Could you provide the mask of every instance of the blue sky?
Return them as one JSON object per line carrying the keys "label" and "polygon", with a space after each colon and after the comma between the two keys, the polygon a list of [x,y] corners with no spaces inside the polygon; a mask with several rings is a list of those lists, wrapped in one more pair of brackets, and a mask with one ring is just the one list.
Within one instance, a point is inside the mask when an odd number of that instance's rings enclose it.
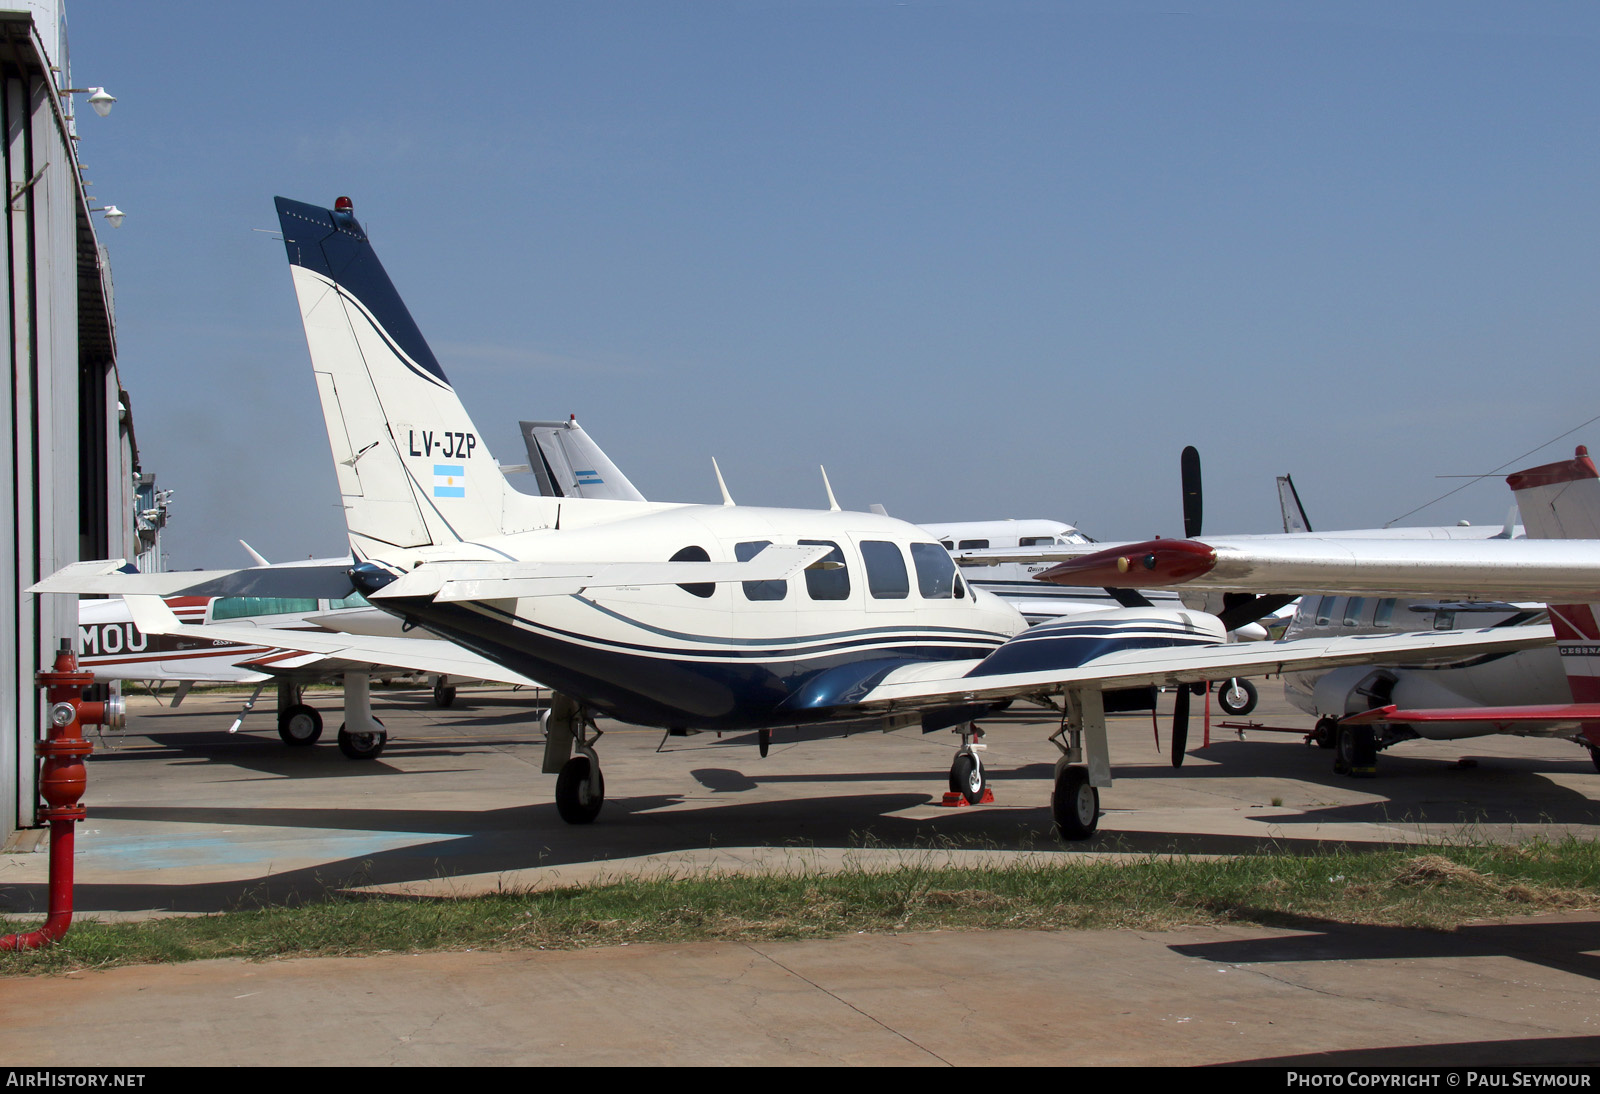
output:
{"label": "blue sky", "polygon": [[[342,552],[343,523],[286,263],[274,237],[273,195],[326,203],[345,193],[496,457],[524,461],[516,420],[574,414],[650,498],[715,502],[714,455],[740,503],[823,507],[820,462],[847,509],[879,502],[911,521],[1054,516],[1102,538],[1179,534],[1178,450],[1201,447],[1210,532],[1276,531],[1275,475],[1291,471],[1317,527],[1377,526],[1517,456],[1594,417],[1600,283],[1600,8],[1585,4],[727,2],[139,4],[69,0],[72,78],[119,96],[109,119],[80,114],[81,152],[96,198],[129,214],[121,230],[101,229],[115,275],[120,360],[146,467],[178,495],[166,544],[172,568],[242,564],[241,536],[275,560]],[[1501,522],[1510,497],[1497,477],[1416,514],[1407,523]],[[1600,437],[1600,421],[1520,462],[1552,460]]]}

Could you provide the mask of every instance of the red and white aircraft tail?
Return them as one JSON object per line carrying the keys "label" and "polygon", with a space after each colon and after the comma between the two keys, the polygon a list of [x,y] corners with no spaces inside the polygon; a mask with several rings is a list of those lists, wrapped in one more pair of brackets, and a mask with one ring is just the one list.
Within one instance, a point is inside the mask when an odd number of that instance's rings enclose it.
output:
{"label": "red and white aircraft tail", "polygon": [[[1547,464],[1509,475],[1507,481],[1515,496],[1527,536],[1532,539],[1600,539],[1600,473],[1584,446],[1578,446],[1572,459]],[[1549,613],[1575,705],[1600,707],[1600,631],[1595,603],[1549,604]],[[1600,720],[1582,722],[1582,733],[1591,747],[1600,747]]]}

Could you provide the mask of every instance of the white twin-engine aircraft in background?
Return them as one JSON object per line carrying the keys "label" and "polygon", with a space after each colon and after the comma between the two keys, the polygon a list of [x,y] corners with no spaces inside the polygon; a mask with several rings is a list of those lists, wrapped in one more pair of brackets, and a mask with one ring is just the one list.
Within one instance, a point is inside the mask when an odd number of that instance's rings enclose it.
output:
{"label": "white twin-engine aircraft in background", "polygon": [[[546,728],[545,772],[555,774],[557,810],[570,823],[592,822],[604,801],[595,716],[659,728],[752,731],[763,744],[775,727],[957,728],[963,739],[950,780],[975,801],[985,782],[971,721],[1009,700],[1035,701],[1060,715],[1052,812],[1064,837],[1086,838],[1098,825],[1099,789],[1111,785],[1104,716],[1108,692],[1381,659],[1451,656],[1549,641],[1549,633],[1461,632],[1230,644],[1216,616],[1180,609],[1121,609],[1031,628],[1017,610],[963,581],[947,551],[922,528],[873,513],[658,503],[524,495],[510,488],[391,283],[345,197],[330,209],[279,199],[277,205],[343,498],[354,561],[347,577],[373,604],[557,691]],[[121,592],[144,631],[235,638],[230,627],[185,627],[155,590],[99,561],[75,564],[35,587],[36,591]],[[358,732],[363,718],[358,694],[346,713]],[[343,648],[383,661],[355,640]],[[207,575],[225,587],[241,575]],[[315,651],[312,636],[285,635]]]}
{"label": "white twin-engine aircraft in background", "polygon": [[1393,632],[1422,621],[1448,628],[1469,617],[1504,630],[1543,626],[1546,609],[1558,641],[1554,647],[1467,658],[1455,663],[1408,667],[1375,665],[1285,674],[1289,701],[1319,718],[1314,735],[1323,746],[1336,748],[1335,769],[1353,775],[1374,775],[1377,751],[1410,738],[1458,739],[1494,733],[1567,738],[1587,749],[1600,769],[1600,631],[1593,602],[1600,589],[1600,474],[1581,445],[1572,458],[1508,475],[1528,538],[1518,538],[1511,520],[1497,536],[1478,531],[1476,539],[1406,540],[1308,534],[1151,541],[1118,546],[1059,562],[1039,578],[1068,585],[1166,584],[1240,597],[1292,590],[1306,592],[1288,637]]}

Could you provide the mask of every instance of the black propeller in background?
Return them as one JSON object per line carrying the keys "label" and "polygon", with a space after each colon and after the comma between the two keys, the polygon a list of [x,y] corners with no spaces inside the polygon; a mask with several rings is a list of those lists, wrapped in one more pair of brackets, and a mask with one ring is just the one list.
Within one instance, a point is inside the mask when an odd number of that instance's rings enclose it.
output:
{"label": "black propeller in background", "polygon": [[[1203,515],[1203,501],[1200,457],[1197,448],[1191,445],[1181,450],[1180,465],[1184,534],[1187,539],[1201,536]],[[1178,686],[1175,701],[1171,739],[1171,761],[1174,768],[1183,766],[1186,749],[1191,690],[1188,684]]]}
{"label": "black propeller in background", "polygon": [[1186,538],[1198,538],[1202,533],[1203,504],[1200,459],[1197,448],[1191,445],[1184,448],[1181,454],[1180,463],[1184,532]]}

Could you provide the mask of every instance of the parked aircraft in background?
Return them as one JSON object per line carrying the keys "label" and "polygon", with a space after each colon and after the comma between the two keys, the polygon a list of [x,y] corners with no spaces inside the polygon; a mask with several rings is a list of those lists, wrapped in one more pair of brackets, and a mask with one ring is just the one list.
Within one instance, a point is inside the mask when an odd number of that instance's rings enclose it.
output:
{"label": "parked aircraft in background", "polygon": [[1382,666],[1286,675],[1287,696],[1318,719],[1317,740],[1336,751],[1338,769],[1357,775],[1373,774],[1377,750],[1412,738],[1455,739],[1493,733],[1558,736],[1586,746],[1600,768],[1600,689],[1594,685],[1600,638],[1588,600],[1600,593],[1600,479],[1584,448],[1572,459],[1509,475],[1529,538],[1515,538],[1511,520],[1498,536],[1469,540],[1409,540],[1309,535],[1154,541],[1110,549],[1058,564],[1040,579],[1071,583],[1159,582],[1242,594],[1287,589],[1308,591],[1288,637],[1397,631],[1413,628],[1419,619],[1446,631],[1467,618],[1503,630],[1544,627],[1544,603],[1517,603],[1535,598],[1559,603],[1548,610],[1559,640],[1557,649],[1472,658],[1424,669]]}
{"label": "parked aircraft in background", "polygon": [[[310,746],[322,738],[323,724],[320,712],[304,701],[303,690],[308,684],[360,675],[365,688],[370,676],[392,674],[393,667],[276,645],[287,632],[328,634],[332,630],[363,634],[393,629],[393,617],[370,606],[361,594],[354,592],[344,598],[228,595],[181,595],[165,597],[166,609],[186,627],[225,626],[236,633],[233,639],[147,632],[136,623],[128,602],[120,598],[80,600],[79,665],[100,683],[131,680],[176,683],[172,706],[178,706],[195,683],[257,685],[232,728],[237,730],[266,685],[277,685],[277,733],[287,746]],[[461,674],[463,651],[450,643],[420,634],[404,639],[420,657],[410,670],[431,673],[435,704],[448,707],[456,698],[448,673]],[[491,675],[464,677],[535,686],[534,682],[494,665],[473,661],[470,665]],[[353,746],[342,727],[340,749],[353,758],[368,758],[368,751]],[[181,574],[164,576],[182,581],[194,576]]]}
{"label": "parked aircraft in background", "polygon": [[[746,731],[764,741],[774,727],[957,728],[962,739],[950,780],[970,797],[982,793],[984,776],[971,720],[1015,698],[1036,702],[1061,715],[1052,811],[1064,836],[1084,838],[1098,826],[1098,788],[1111,785],[1103,715],[1107,692],[1403,656],[1434,657],[1548,641],[1549,634],[1488,632],[1229,644],[1217,618],[1189,610],[1125,609],[1028,628],[1020,612],[965,583],[946,550],[921,528],[876,514],[746,507],[535,497],[511,490],[372,250],[347,198],[330,210],[278,198],[280,219],[335,460],[355,564],[344,575],[377,606],[558,691],[548,723],[544,770],[556,775],[556,807],[573,824],[595,820],[605,799],[595,716],[662,728]],[[238,628],[183,626],[157,594],[193,591],[156,588],[105,563],[79,563],[37,585],[35,591],[121,591],[143,630],[237,639]],[[295,631],[287,636],[311,651],[323,648],[320,636]],[[347,646],[376,661],[368,639]],[[347,702],[355,732],[371,732]],[[215,575],[224,587],[238,575]]]}
{"label": "parked aircraft in background", "polygon": [[[1033,624],[1055,620],[1065,616],[1134,606],[1139,602],[1119,590],[1045,585],[1034,578],[1050,564],[1041,562],[1014,562],[964,568],[965,575],[975,587],[988,591],[1013,605]],[[1094,541],[1072,525],[1052,520],[1021,519],[971,522],[928,523],[921,526],[959,559],[964,552],[1092,545]],[[1144,598],[1147,603],[1173,609],[1182,607],[1177,592],[1159,590]]]}

